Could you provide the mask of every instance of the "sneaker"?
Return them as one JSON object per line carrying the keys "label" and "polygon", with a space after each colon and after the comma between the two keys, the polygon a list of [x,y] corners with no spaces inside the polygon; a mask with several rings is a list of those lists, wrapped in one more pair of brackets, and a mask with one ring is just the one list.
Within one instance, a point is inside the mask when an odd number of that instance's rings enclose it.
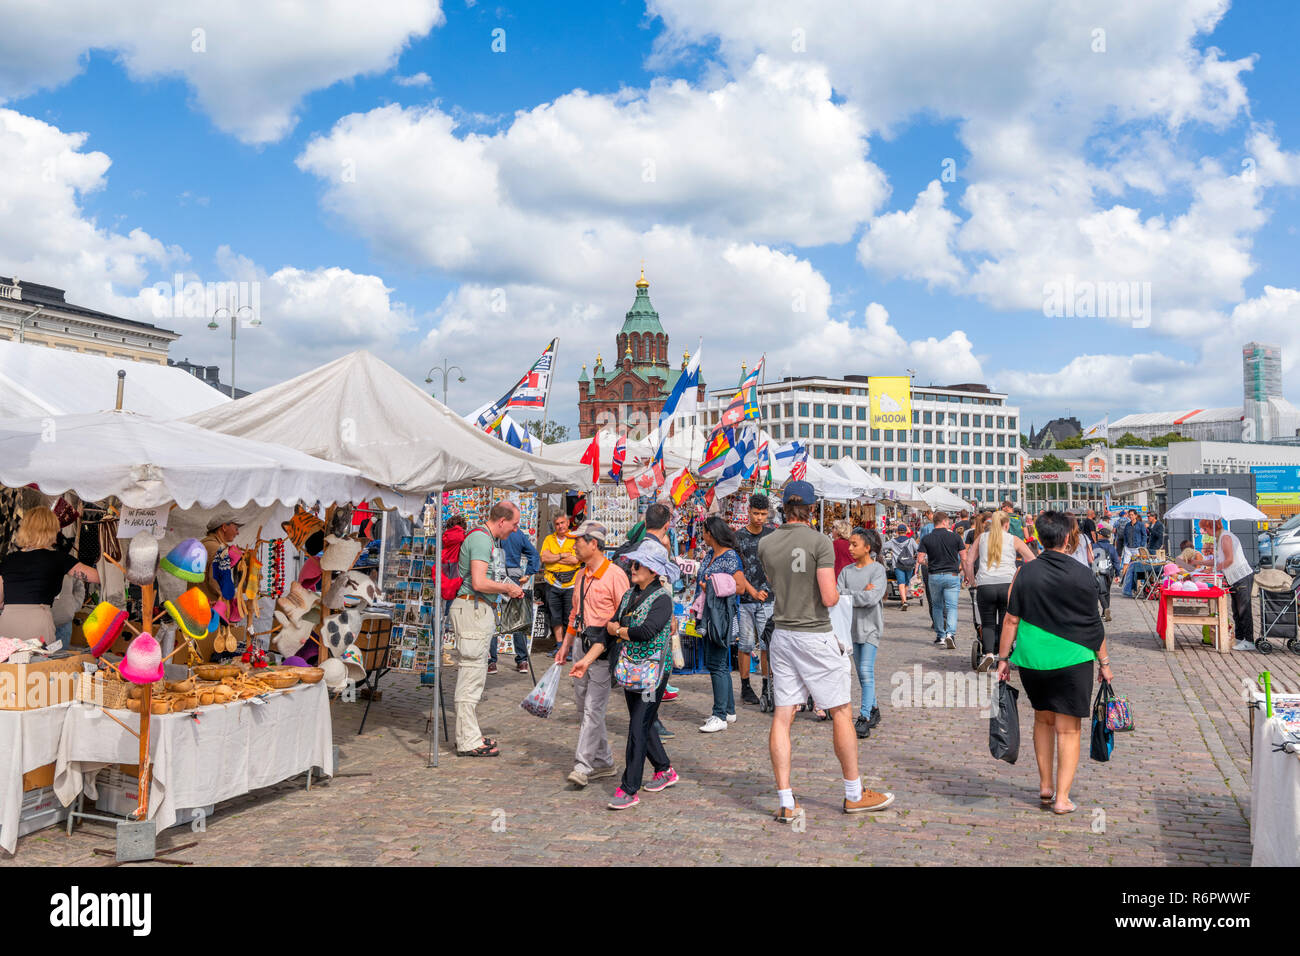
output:
{"label": "sneaker", "polygon": [[933,646],[940,647],[944,646],[945,642],[943,636],[937,636],[933,642]]}
{"label": "sneaker", "polygon": [[869,739],[871,732],[871,726],[868,718],[860,715],[855,721],[854,726],[855,732],[858,739]]}
{"label": "sneaker", "polygon": [[756,705],[759,703],[759,699],[752,689],[750,685],[747,684],[742,687],[741,699],[742,703]]}
{"label": "sneaker", "polygon": [[900,607],[901,612],[902,611],[906,611],[908,608],[908,604],[907,602],[903,602]]}
{"label": "sneaker", "polygon": [[675,733],[671,732],[668,728],[659,721],[656,721],[655,729],[661,740],[671,739],[675,737]]}
{"label": "sneaker", "polygon": [[661,701],[665,702],[675,701],[678,697],[678,691],[670,687],[667,687]]}
{"label": "sneaker", "polygon": [[588,775],[576,769],[575,769],[568,774],[567,779],[568,782],[580,788],[586,788],[589,779]]}
{"label": "sneaker", "polygon": [[637,794],[627,794],[620,786],[615,792],[608,804],[608,807],[613,810],[621,810],[630,808],[639,804],[640,800]]}
{"label": "sneaker", "polygon": [[489,662],[487,669],[487,674],[493,675],[498,673],[498,665],[494,662]]}
{"label": "sneaker", "polygon": [[648,792],[659,792],[678,783],[679,778],[674,769],[670,767],[668,770],[655,773],[651,782],[643,788]]}
{"label": "sneaker", "polygon": [[729,713],[726,718],[727,723],[735,723],[738,718],[737,714],[733,713]]}
{"label": "sneaker", "polygon": [[516,669],[518,673],[529,673],[529,665],[527,661],[522,661],[517,663]]}
{"label": "sneaker", "polygon": [[590,780],[614,775],[616,771],[614,766],[606,767],[598,767],[593,769],[585,775]]}
{"label": "sneaker", "polygon": [[881,713],[877,705],[872,707],[868,721],[868,726],[872,728],[876,727],[881,721]]}
{"label": "sneaker", "polygon": [[1234,650],[1239,651],[1252,651],[1256,649],[1253,642],[1241,640],[1243,641],[1237,641],[1234,645]]}
{"label": "sneaker", "polygon": [[892,793],[880,793],[864,788],[861,799],[854,801],[844,800],[843,809],[845,813],[854,813],[883,810],[894,802],[894,797]]}
{"label": "sneaker", "polygon": [[787,823],[793,822],[799,815],[801,811],[797,803],[794,808],[789,808],[779,807],[774,816],[778,822]]}
{"label": "sneaker", "polygon": [[946,635],[943,641],[943,646],[947,649],[955,649],[956,645],[955,639],[955,635]]}
{"label": "sneaker", "polygon": [[727,721],[723,720],[711,715],[705,723],[699,728],[700,732],[707,733],[715,733],[727,729],[728,725]]}
{"label": "sneaker", "polygon": [[996,657],[992,654],[984,654],[976,669],[980,673],[985,673],[996,665]]}

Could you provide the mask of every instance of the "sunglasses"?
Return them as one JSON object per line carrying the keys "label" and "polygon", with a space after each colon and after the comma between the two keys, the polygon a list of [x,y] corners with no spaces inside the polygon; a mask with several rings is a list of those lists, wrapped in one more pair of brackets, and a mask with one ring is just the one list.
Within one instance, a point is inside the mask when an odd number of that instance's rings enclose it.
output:
{"label": "sunglasses", "polygon": [[630,561],[629,566],[632,571],[637,571],[642,569],[643,565],[636,561]]}

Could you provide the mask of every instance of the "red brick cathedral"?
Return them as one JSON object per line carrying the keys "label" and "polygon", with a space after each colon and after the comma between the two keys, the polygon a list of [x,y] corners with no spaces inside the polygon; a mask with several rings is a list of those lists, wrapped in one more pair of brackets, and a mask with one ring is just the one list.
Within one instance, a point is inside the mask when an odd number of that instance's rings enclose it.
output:
{"label": "red brick cathedral", "polygon": [[[684,353],[679,367],[669,367],[669,339],[648,297],[648,284],[643,271],[636,285],[636,297],[616,338],[617,363],[607,369],[599,353],[590,377],[584,363],[578,383],[579,432],[582,438],[591,438],[599,428],[627,429],[639,437],[654,428],[665,401],[690,357]],[[705,383],[701,377],[696,397],[702,405],[705,399]]]}

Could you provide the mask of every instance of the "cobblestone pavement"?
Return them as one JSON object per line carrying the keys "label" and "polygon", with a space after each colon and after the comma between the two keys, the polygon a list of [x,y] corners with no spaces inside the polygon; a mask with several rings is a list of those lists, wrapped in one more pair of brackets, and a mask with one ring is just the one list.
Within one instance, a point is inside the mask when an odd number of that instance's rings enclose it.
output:
{"label": "cobblestone pavement", "polygon": [[[160,847],[200,841],[180,856],[199,864],[548,864],[552,863],[1197,865],[1249,863],[1249,736],[1240,680],[1269,666],[1279,683],[1300,690],[1300,657],[1291,653],[1217,655],[1188,630],[1172,654],[1157,649],[1151,607],[1116,597],[1110,635],[1117,690],[1131,698],[1138,731],[1118,736],[1112,763],[1098,764],[1083,756],[1072,795],[1079,812],[1061,817],[1039,810],[1029,708],[1021,695],[1022,752],[1014,767],[989,757],[986,722],[977,706],[905,706],[904,689],[936,672],[955,687],[969,680],[970,605],[963,597],[962,645],[952,652],[933,648],[927,610],[889,608],[876,670],[883,722],[859,748],[865,784],[896,793],[896,805],[878,814],[843,815],[839,767],[831,751],[830,726],[800,714],[794,728],[793,786],[807,817],[802,831],[772,821],[775,798],[767,749],[768,718],[743,704],[738,722],[722,733],[704,736],[695,730],[710,712],[707,675],[680,675],[681,698],[662,707],[665,721],[677,735],[665,744],[683,782],[621,814],[604,808],[617,779],[602,779],[580,792],[566,785],[578,723],[567,678],[555,716],[539,721],[516,706],[532,682],[507,667],[491,678],[479,715],[485,732],[500,740],[503,755],[494,759],[457,758],[444,744],[438,768],[428,767],[426,723],[432,697],[408,675],[389,674],[362,737],[355,734],[364,702],[332,704],[340,761],[337,778],[306,791],[302,778],[220,805],[202,834],[180,827],[159,836]],[[91,850],[112,843],[107,828],[91,823],[69,838],[56,828],[25,837],[7,864],[104,864]],[[610,739],[620,767],[627,713],[619,696],[611,700]],[[444,676],[450,694],[454,670]]]}

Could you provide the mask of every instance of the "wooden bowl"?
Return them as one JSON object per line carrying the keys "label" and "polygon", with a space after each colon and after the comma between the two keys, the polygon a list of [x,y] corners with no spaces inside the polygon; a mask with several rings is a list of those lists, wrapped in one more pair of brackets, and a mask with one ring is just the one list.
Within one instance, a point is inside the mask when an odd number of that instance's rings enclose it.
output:
{"label": "wooden bowl", "polygon": [[199,706],[206,706],[214,703],[215,699],[215,691],[211,689],[207,689],[199,691]]}
{"label": "wooden bowl", "polygon": [[305,684],[313,684],[318,682],[323,679],[324,673],[323,669],[316,667],[295,667],[286,669],[298,677],[299,681]]}
{"label": "wooden bowl", "polygon": [[220,680],[224,678],[238,676],[242,671],[238,666],[227,664],[201,664],[194,668],[195,674],[202,680]]}
{"label": "wooden bowl", "polygon": [[165,685],[166,690],[174,692],[187,693],[193,690],[196,682],[195,677],[192,676],[181,681],[171,682],[166,682]]}
{"label": "wooden bowl", "polygon": [[265,671],[257,675],[258,679],[263,681],[275,689],[285,689],[298,683],[300,677],[292,671],[297,669],[287,669],[270,672]]}
{"label": "wooden bowl", "polygon": [[140,713],[142,701],[137,698],[129,698],[127,701],[127,709],[132,712]]}
{"label": "wooden bowl", "polygon": [[151,714],[156,715],[163,715],[172,712],[172,701],[169,699],[154,699],[151,703]]}

